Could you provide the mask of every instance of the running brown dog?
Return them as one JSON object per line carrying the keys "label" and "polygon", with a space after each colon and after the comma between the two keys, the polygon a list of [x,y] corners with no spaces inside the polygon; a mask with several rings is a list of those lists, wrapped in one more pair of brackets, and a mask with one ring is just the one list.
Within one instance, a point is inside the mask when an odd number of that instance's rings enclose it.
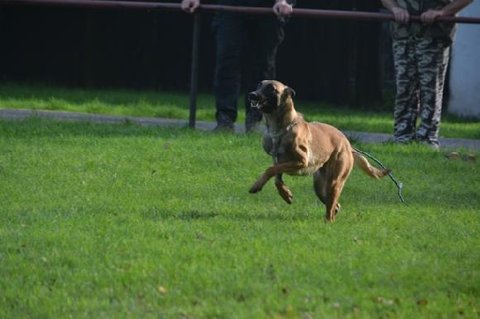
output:
{"label": "running brown dog", "polygon": [[333,222],[340,209],[339,198],[345,183],[355,163],[369,176],[378,179],[388,174],[390,170],[373,167],[363,155],[354,150],[345,135],[333,126],[327,124],[315,122],[308,123],[304,120],[302,115],[295,110],[293,99],[295,91],[282,83],[274,80],[264,80],[259,85],[256,91],[249,93],[249,99],[253,107],[260,109],[265,116],[267,129],[263,139],[263,149],[273,157],[273,165],[266,170],[250,189],[250,193],[258,193],[271,177],[275,177],[275,184],[281,197],[288,203],[292,203],[293,195],[282,179],[282,174],[295,175],[313,175],[315,193],[326,206],[326,220]]}

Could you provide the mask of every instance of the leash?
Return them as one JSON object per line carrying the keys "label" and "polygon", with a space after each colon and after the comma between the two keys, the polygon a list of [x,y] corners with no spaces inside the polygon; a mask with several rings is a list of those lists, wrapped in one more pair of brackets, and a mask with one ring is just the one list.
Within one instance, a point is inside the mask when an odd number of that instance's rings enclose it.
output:
{"label": "leash", "polygon": [[[403,184],[403,183],[397,180],[391,172],[387,172],[389,177],[397,187],[398,191],[397,193],[399,198],[402,203],[406,204],[406,203],[402,194]],[[382,168],[386,170],[388,169],[377,159],[372,155],[366,152],[360,150],[354,147],[352,147],[355,151],[370,158],[370,159],[374,161]]]}

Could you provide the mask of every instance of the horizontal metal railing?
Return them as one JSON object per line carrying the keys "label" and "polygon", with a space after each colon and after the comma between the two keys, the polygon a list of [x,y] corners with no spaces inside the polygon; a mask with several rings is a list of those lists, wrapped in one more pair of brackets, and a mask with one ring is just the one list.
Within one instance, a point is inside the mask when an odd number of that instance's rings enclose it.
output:
{"label": "horizontal metal railing", "polygon": [[[3,0],[0,5],[28,5],[66,7],[101,8],[110,9],[121,8],[145,10],[165,9],[168,10],[181,10],[180,3],[153,2],[139,1],[117,1],[95,0]],[[314,18],[327,19],[340,19],[366,21],[385,20],[394,20],[393,15],[388,13],[336,10],[307,9],[301,8],[295,8],[292,17]],[[202,4],[199,8],[199,12],[212,12],[217,11],[232,12],[248,14],[273,14],[272,8],[256,7],[232,6],[220,5]],[[473,17],[453,16],[451,17],[439,17],[436,21],[474,24],[480,24],[480,17]],[[412,21],[420,21],[420,16],[411,16]]]}

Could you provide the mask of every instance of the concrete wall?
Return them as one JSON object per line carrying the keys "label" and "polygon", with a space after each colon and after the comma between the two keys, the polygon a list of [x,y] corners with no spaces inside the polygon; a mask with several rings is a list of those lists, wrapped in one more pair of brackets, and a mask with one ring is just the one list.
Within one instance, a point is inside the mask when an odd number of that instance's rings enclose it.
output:
{"label": "concrete wall", "polygon": [[[452,55],[450,65],[450,78],[449,82],[450,92],[450,96],[448,108],[449,113],[455,114],[464,117],[480,118],[480,25],[476,24],[459,24],[454,44],[452,48]],[[480,1],[476,0],[461,12],[460,15],[467,16],[480,16]]]}

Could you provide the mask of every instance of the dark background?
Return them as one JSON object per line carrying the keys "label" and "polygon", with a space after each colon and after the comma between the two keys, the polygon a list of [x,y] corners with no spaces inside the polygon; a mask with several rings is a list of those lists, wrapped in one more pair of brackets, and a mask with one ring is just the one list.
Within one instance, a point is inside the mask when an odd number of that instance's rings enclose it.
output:
{"label": "dark background", "polygon": [[[69,87],[147,89],[189,91],[193,17],[180,11],[111,9],[98,9],[0,5],[0,80],[11,82],[53,84]],[[386,23],[325,20],[308,18],[294,17],[287,23],[285,40],[280,48],[277,59],[277,78],[295,88],[303,99],[312,99],[340,104],[371,106],[380,104],[385,94],[391,87],[391,57],[389,39]],[[203,13],[202,18],[199,79],[199,90],[211,93],[213,80],[214,58],[214,41],[211,27],[212,13]],[[378,0],[296,1],[299,8],[370,11],[377,12],[381,6]],[[202,3],[216,3],[210,0]]]}

